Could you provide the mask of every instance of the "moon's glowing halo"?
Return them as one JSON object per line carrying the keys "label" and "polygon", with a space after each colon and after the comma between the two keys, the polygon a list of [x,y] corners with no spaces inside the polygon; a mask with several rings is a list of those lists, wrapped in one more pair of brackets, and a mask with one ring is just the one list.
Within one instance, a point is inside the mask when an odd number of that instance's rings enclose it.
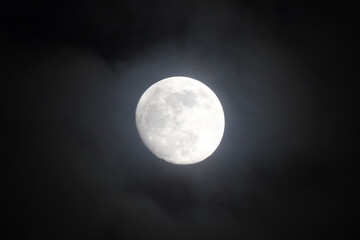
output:
{"label": "moon's glowing halo", "polygon": [[136,112],[136,124],[140,137],[144,143],[154,155],[168,162],[176,164],[193,164],[202,161],[211,155],[216,149],[220,143],[224,132],[225,124],[225,119],[223,110],[220,101],[212,90],[204,84],[197,80],[187,77],[178,76],[163,79],[157,82],[148,88],[141,97],[137,105]]}

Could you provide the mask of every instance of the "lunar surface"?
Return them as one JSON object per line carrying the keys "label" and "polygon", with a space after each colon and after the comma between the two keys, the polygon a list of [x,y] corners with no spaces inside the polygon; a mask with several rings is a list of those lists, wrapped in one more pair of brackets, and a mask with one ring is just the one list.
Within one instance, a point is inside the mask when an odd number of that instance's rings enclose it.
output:
{"label": "lunar surface", "polygon": [[149,150],[159,158],[163,159],[168,162],[176,164],[193,164],[202,161],[211,155],[216,149],[220,143],[224,132],[225,122],[224,114],[222,106],[219,100],[213,91],[204,84],[197,80],[186,77],[170,77],[157,82],[151,86],[144,92],[139,101],[136,110],[136,124],[140,137]]}

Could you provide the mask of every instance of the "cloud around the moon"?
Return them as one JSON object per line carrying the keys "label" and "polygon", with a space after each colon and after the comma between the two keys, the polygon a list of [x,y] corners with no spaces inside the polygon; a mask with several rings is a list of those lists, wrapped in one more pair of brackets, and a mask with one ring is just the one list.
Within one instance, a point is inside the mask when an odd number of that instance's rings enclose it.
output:
{"label": "cloud around the moon", "polygon": [[[341,41],[336,34],[340,23],[330,30],[310,11],[314,23],[297,22],[306,11],[293,9],[289,13],[271,5],[259,5],[260,10],[250,4],[239,4],[228,2],[192,2],[190,8],[183,1],[160,1],[155,3],[134,1],[118,5],[113,1],[88,1],[88,7],[66,2],[45,12],[37,4],[27,9],[25,3],[8,9],[7,16],[14,16],[14,26],[3,29],[0,79],[5,79],[7,85],[0,89],[5,111],[3,116],[6,151],[10,157],[2,163],[6,185],[6,217],[9,225],[7,234],[19,239],[29,238],[66,239],[142,239],[146,236],[154,239],[215,238],[252,239],[273,237],[288,239],[300,239],[326,236],[331,228],[340,233],[345,228],[337,224],[339,219],[345,219],[347,207],[339,207],[347,196],[346,186],[355,175],[345,175],[341,166],[346,163],[346,156],[341,152],[348,147],[346,140],[337,144],[348,128],[341,128],[346,111],[345,104],[344,87],[329,80],[342,75],[347,66],[335,67],[347,52],[337,53],[332,52]],[[224,137],[218,149],[208,161],[192,166],[173,166],[157,160],[144,148],[136,132],[134,114],[137,101],[145,89],[157,80],[174,75],[184,75],[200,79],[217,93],[222,102],[227,121]],[[333,112],[334,107],[343,109],[343,115]],[[292,16],[277,15],[276,10]],[[51,15],[53,21],[43,21]],[[114,8],[106,8],[106,2]],[[280,20],[281,16],[290,21]]]}

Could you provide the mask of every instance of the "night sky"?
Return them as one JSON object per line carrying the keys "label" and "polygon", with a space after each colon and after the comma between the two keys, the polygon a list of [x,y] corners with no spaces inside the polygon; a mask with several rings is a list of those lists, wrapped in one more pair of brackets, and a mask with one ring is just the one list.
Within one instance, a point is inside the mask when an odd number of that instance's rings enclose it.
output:
{"label": "night sky", "polygon": [[[287,239],[351,239],[359,221],[357,170],[353,162],[358,160],[358,137],[355,131],[356,113],[360,107],[354,82],[358,80],[359,59],[356,34],[360,30],[359,7],[343,1],[245,1],[151,0],[28,1],[1,0],[0,7],[0,91],[2,149],[1,154],[1,193],[2,239],[99,239],[103,240],[128,239]],[[156,158],[143,144],[136,130],[135,119],[136,104],[144,91],[152,84],[164,78],[179,75],[199,79],[215,92],[223,105],[226,123],[223,139],[217,150],[206,160],[195,165],[177,166]]]}

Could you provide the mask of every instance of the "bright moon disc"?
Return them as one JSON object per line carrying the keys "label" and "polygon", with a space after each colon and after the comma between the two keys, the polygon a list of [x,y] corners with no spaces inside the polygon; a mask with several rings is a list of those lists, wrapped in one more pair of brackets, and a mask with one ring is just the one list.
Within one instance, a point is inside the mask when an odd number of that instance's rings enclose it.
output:
{"label": "bright moon disc", "polygon": [[211,155],[216,149],[220,143],[224,132],[225,122],[223,109],[219,100],[213,91],[204,84],[197,80],[186,77],[170,77],[157,82],[148,88],[141,97],[137,105],[136,112],[136,124],[140,137],[149,150],[159,158],[163,159],[168,162],[176,164],[193,164],[202,161]]}

